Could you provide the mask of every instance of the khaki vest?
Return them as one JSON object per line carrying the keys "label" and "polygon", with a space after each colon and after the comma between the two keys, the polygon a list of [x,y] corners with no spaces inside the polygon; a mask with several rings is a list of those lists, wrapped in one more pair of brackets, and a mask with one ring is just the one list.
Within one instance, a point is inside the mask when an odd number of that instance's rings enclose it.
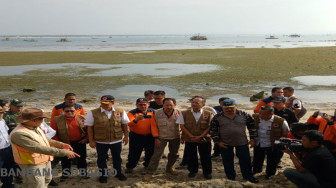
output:
{"label": "khaki vest", "polygon": [[[278,116],[274,115],[274,121],[272,123],[270,135],[271,144],[273,148],[273,145],[275,140],[279,140],[282,136],[283,135],[282,126],[285,119]],[[260,119],[259,114],[253,114],[253,116],[257,130],[259,127]]]}
{"label": "khaki vest", "polygon": [[[17,164],[30,164],[37,165],[45,163],[54,160],[52,156],[39,153],[35,153],[31,152],[28,150],[15,144],[11,143],[13,152],[14,159]],[[35,129],[39,132],[39,134],[34,131],[36,130],[31,130],[19,124],[12,132],[11,135],[15,133],[16,132],[23,132],[29,134],[32,138],[33,139],[39,142],[41,146],[51,147],[50,146],[50,144],[42,130],[39,127]]]}
{"label": "khaki vest", "polygon": [[[56,116],[54,119],[57,125],[57,135],[60,141],[61,141],[65,143],[70,144],[69,132],[67,122],[66,124],[66,120],[64,116],[65,115],[59,115],[61,116]],[[77,119],[78,127],[81,133],[81,138],[84,138],[86,135],[86,130],[84,129],[85,127],[84,125],[85,117],[81,115],[77,115]]]}
{"label": "khaki vest", "polygon": [[122,139],[123,134],[121,122],[123,114],[123,109],[119,108],[115,108],[115,111],[113,111],[110,119],[108,119],[108,116],[104,113],[106,112],[101,112],[101,108],[97,108],[97,109],[92,110],[94,121],[93,129],[94,133],[94,137],[95,141],[104,142],[111,142],[116,141]]}
{"label": "khaki vest", "polygon": [[[209,124],[211,118],[212,112],[204,110],[197,123],[190,109],[185,111],[182,111],[182,113],[184,120],[184,127],[194,136],[200,136],[205,130],[209,128],[210,125]],[[186,141],[187,142],[191,142],[191,138],[186,134],[182,132],[182,139]],[[211,141],[210,137],[205,137],[207,142],[209,142]]]}
{"label": "khaki vest", "polygon": [[162,139],[176,139],[180,137],[180,134],[179,125],[175,123],[180,113],[180,111],[175,109],[175,110],[170,120],[164,112],[162,108],[155,111],[155,118],[156,122],[159,132],[159,137]]}

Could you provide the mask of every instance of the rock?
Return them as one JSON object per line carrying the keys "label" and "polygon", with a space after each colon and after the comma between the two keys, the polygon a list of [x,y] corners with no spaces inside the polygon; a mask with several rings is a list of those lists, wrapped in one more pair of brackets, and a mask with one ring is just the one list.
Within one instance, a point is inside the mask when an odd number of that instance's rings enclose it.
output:
{"label": "rock", "polygon": [[32,92],[36,91],[36,88],[23,88],[23,92]]}
{"label": "rock", "polygon": [[265,92],[263,91],[260,92],[250,97],[250,101],[257,101],[265,98]]}
{"label": "rock", "polygon": [[89,98],[86,98],[81,100],[80,102],[83,103],[87,103],[96,102],[97,98],[93,97]]}

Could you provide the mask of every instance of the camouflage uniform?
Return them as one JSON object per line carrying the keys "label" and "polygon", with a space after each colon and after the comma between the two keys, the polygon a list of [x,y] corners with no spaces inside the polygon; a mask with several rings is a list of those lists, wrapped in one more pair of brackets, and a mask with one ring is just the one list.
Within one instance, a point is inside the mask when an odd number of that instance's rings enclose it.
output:
{"label": "camouflage uniform", "polygon": [[10,133],[18,124],[16,122],[16,117],[20,114],[14,114],[13,112],[9,111],[7,112],[5,112],[4,117],[4,119],[9,129],[8,131],[9,135]]}

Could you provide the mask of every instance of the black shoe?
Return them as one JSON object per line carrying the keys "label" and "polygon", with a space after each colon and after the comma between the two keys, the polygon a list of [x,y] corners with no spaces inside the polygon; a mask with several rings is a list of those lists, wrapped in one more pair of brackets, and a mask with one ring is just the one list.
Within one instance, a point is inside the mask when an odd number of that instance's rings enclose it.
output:
{"label": "black shoe", "polygon": [[164,154],[163,153],[162,158],[166,158],[168,157]]}
{"label": "black shoe", "polygon": [[99,182],[102,183],[107,183],[107,177],[105,176],[100,176],[99,178]]}
{"label": "black shoe", "polygon": [[189,178],[194,178],[196,175],[196,173],[190,172],[188,175]]}
{"label": "black shoe", "polygon": [[84,179],[89,179],[91,177],[87,174],[83,176],[80,177]]}
{"label": "black shoe", "polygon": [[[251,183],[258,183],[259,181],[258,179],[252,176],[252,177],[249,178],[246,178],[246,180],[248,180],[249,182],[251,182]],[[245,179],[245,178],[244,179]]]}
{"label": "black shoe", "polygon": [[60,182],[64,182],[67,178],[68,180],[68,176],[63,176],[63,174],[60,178]]}
{"label": "black shoe", "polygon": [[214,158],[219,156],[221,154],[215,153],[214,152],[211,156],[211,158]]}
{"label": "black shoe", "polygon": [[234,181],[235,181],[235,178],[228,178],[229,180]]}
{"label": "black shoe", "polygon": [[126,168],[125,173],[132,173],[133,171],[133,169],[131,168]]}
{"label": "black shoe", "polygon": [[23,181],[23,179],[21,175],[17,176],[14,176],[14,179],[16,183],[21,184]]}
{"label": "black shoe", "polygon": [[266,175],[265,178],[266,180],[270,180],[275,176],[273,175]]}
{"label": "black shoe", "polygon": [[128,179],[127,178],[124,174],[120,173],[121,174],[117,174],[115,177],[119,179],[120,181],[124,181]]}
{"label": "black shoe", "polygon": [[179,164],[181,167],[188,165],[187,164],[187,163],[183,161]]}
{"label": "black shoe", "polygon": [[49,184],[49,186],[58,186],[58,183],[57,183],[52,179]]}
{"label": "black shoe", "polygon": [[204,174],[204,177],[207,179],[212,179],[212,175],[210,174]]}

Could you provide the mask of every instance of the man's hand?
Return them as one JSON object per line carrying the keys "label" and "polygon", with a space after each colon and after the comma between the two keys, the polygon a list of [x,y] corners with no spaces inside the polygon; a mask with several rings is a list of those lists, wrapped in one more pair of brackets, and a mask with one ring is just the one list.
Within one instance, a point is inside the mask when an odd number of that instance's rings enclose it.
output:
{"label": "man's hand", "polygon": [[71,145],[67,144],[63,144],[62,149],[66,149],[72,151],[73,151],[73,147],[72,149]]}
{"label": "man's hand", "polygon": [[83,144],[86,144],[88,140],[85,138],[81,140],[77,143]]}
{"label": "man's hand", "polygon": [[181,144],[185,144],[185,139],[184,141],[181,137],[180,142]]}
{"label": "man's hand", "polygon": [[294,153],[293,152],[289,150],[287,146],[284,146],[285,150],[284,148],[283,152],[288,154],[289,155],[294,155]]}
{"label": "man's hand", "polygon": [[161,141],[159,139],[155,139],[155,148],[160,148],[161,146]]}
{"label": "man's hand", "polygon": [[317,117],[318,116],[320,111],[315,111],[312,116]]}
{"label": "man's hand", "polygon": [[129,139],[128,135],[126,136],[124,136],[123,141],[124,145],[127,145],[129,141]]}
{"label": "man's hand", "polygon": [[67,159],[71,159],[76,157],[80,157],[81,156],[76,153],[72,151],[68,150],[66,156],[69,158]]}
{"label": "man's hand", "polygon": [[96,148],[96,142],[93,140],[89,142],[89,146],[92,148]]}
{"label": "man's hand", "polygon": [[250,148],[253,148],[255,144],[255,141],[254,140],[250,140],[248,143],[250,146]]}
{"label": "man's hand", "polygon": [[191,139],[192,142],[201,142],[201,140],[202,140],[200,136],[192,136]]}
{"label": "man's hand", "polygon": [[137,122],[140,120],[144,119],[143,115],[138,115],[134,120]]}
{"label": "man's hand", "polygon": [[223,142],[218,142],[217,145],[222,148],[226,148],[224,149],[228,148],[228,145]]}

